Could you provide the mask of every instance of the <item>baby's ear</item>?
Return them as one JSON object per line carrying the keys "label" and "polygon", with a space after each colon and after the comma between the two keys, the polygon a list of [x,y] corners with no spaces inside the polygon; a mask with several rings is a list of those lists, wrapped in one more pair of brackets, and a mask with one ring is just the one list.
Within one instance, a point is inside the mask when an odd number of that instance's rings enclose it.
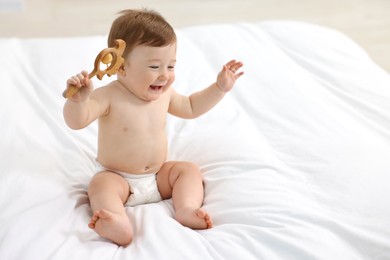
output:
{"label": "baby's ear", "polygon": [[122,63],[118,69],[117,73],[119,73],[123,75],[125,74],[125,63],[126,62]]}

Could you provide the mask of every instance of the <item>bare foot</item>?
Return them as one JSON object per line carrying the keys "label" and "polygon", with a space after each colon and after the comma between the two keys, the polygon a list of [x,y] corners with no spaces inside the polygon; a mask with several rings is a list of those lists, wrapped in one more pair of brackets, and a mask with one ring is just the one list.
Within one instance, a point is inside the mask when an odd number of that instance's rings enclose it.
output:
{"label": "bare foot", "polygon": [[195,229],[207,229],[211,228],[213,224],[210,215],[202,208],[195,209],[189,208],[183,208],[178,210],[177,210],[175,214],[176,216],[176,220],[183,225],[190,228]]}
{"label": "bare foot", "polygon": [[123,216],[119,214],[115,214],[103,209],[95,212],[91,218],[90,222],[88,226],[101,236],[110,240],[116,243],[116,244],[124,246],[130,244],[132,240],[131,226],[127,215]]}

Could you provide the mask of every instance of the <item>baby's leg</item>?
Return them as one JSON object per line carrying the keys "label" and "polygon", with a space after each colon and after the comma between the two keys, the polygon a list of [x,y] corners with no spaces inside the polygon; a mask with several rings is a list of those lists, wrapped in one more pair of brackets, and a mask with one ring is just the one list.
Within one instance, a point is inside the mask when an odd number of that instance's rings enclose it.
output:
{"label": "baby's leg", "polygon": [[185,226],[195,229],[204,229],[212,227],[212,220],[208,213],[201,207],[204,196],[202,176],[199,169],[195,164],[188,162],[166,162],[157,175],[158,188],[163,199],[172,198],[175,210],[175,217],[178,222]]}
{"label": "baby's leg", "polygon": [[90,202],[92,210],[94,213],[88,226],[96,231],[99,235],[112,241],[120,245],[128,245],[132,239],[132,232],[130,222],[124,208],[124,204],[130,194],[130,190],[127,181],[119,175],[111,172],[103,172],[95,175],[90,182],[88,192]]}

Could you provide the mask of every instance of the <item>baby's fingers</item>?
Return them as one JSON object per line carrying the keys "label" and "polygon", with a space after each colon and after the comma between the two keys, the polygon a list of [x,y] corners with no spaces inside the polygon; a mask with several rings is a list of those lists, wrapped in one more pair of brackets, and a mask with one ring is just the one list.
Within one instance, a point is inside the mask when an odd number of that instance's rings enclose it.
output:
{"label": "baby's fingers", "polygon": [[80,87],[81,85],[80,79],[76,76],[73,76],[67,80],[67,84],[69,87],[69,85],[73,86]]}
{"label": "baby's fingers", "polygon": [[89,78],[89,76],[87,75],[89,75],[88,71],[84,70],[80,73],[82,74],[84,78]]}
{"label": "baby's fingers", "polygon": [[241,69],[239,68],[243,67],[243,63],[241,62],[236,62],[233,66],[236,70]]}
{"label": "baby's fingers", "polygon": [[236,80],[237,79],[243,75],[244,73],[245,72],[240,72],[236,74],[235,75]]}
{"label": "baby's fingers", "polygon": [[233,60],[230,61],[225,65],[227,69],[234,73],[235,74],[243,65],[243,63],[239,61]]}
{"label": "baby's fingers", "polygon": [[71,77],[70,81],[71,85],[73,85],[79,87],[83,87],[87,85],[88,73],[87,71],[82,71],[82,72],[77,74],[77,75]]}
{"label": "baby's fingers", "polygon": [[235,65],[236,61],[235,59],[231,60],[224,65],[227,66],[229,69],[234,63]]}
{"label": "baby's fingers", "polygon": [[79,80],[79,82],[83,85],[85,81],[86,76],[84,76],[83,72],[76,75],[76,76]]}

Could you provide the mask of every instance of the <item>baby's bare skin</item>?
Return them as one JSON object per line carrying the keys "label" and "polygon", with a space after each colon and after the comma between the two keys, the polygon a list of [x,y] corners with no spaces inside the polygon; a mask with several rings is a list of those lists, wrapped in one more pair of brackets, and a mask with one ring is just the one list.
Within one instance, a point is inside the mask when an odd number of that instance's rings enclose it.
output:
{"label": "baby's bare skin", "polygon": [[[88,72],[83,72],[69,79],[67,84],[82,88],[77,94],[66,102],[64,109],[64,119],[72,129],[82,129],[98,118],[99,129],[97,161],[106,168],[134,174],[157,173],[157,185],[162,198],[167,199],[172,197],[175,210],[175,219],[183,225],[195,229],[211,228],[213,224],[211,216],[202,206],[204,196],[203,191],[202,176],[198,167],[190,162],[167,162],[167,139],[165,130],[167,113],[184,118],[195,118],[207,112],[223,98],[226,92],[231,90],[237,78],[241,76],[242,72],[236,73],[243,63],[232,60],[226,64],[218,75],[217,82],[207,88],[188,97],[180,95],[170,86],[175,78],[173,67],[176,62],[176,43],[163,47],[137,46],[127,55],[124,66],[117,73],[118,79],[103,87],[94,90],[91,82],[87,77]],[[125,179],[109,171],[105,171],[94,176],[90,183],[88,192],[93,213],[89,226],[102,236],[120,245],[130,244],[132,237],[132,230],[124,206],[130,195],[130,189]]]}
{"label": "baby's bare skin", "polygon": [[97,210],[93,215],[91,219],[89,225],[88,223],[89,228],[93,229],[101,236],[110,239],[114,242],[120,245],[126,245],[131,243],[132,237],[132,229],[129,221],[127,215],[121,215],[115,214],[107,210],[103,209],[101,210]]}
{"label": "baby's bare skin", "polygon": [[166,160],[167,154],[167,139],[165,129],[165,118],[168,110],[171,92],[170,88],[156,101],[150,102],[139,100],[133,95],[118,81],[114,81],[108,86],[96,90],[97,94],[110,97],[110,104],[109,113],[100,117],[99,122],[98,154],[97,159],[103,166],[107,168],[129,173],[157,173]]}

